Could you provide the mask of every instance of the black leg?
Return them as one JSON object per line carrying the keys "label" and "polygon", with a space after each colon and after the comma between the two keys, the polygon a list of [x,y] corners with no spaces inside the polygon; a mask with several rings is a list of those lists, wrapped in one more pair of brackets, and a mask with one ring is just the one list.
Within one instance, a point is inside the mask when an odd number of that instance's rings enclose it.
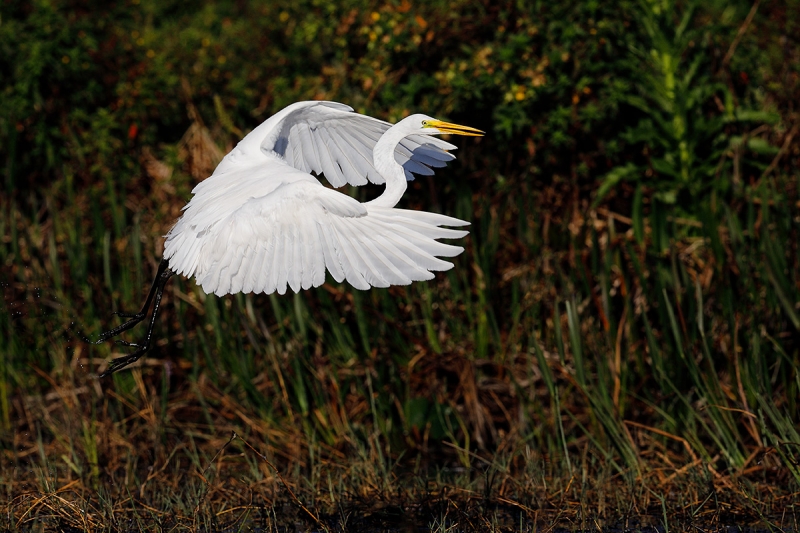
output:
{"label": "black leg", "polygon": [[138,348],[134,352],[126,356],[111,360],[109,367],[100,377],[105,377],[126,366],[138,360],[149,349],[155,322],[159,311],[164,288],[168,280],[174,273],[168,269],[168,260],[162,260],[146,300],[140,312],[132,314],[115,313],[121,316],[130,319],[121,325],[100,334],[96,341],[91,340],[81,333],[76,332],[86,343],[99,344],[132,328],[144,320],[152,302],[153,310],[144,342],[140,343],[131,343],[124,341],[116,341],[123,345]]}
{"label": "black leg", "polygon": [[[167,268],[163,269],[159,266],[159,273],[146,303],[145,311],[149,304],[150,297],[155,295],[152,314],[149,322],[146,336],[143,342],[138,344],[123,342],[126,346],[136,347],[137,348],[132,354],[115,359],[111,361],[108,368],[100,377],[105,377],[133,363],[143,356],[150,347],[154,325],[159,312],[164,288],[168,280],[174,273]],[[162,261],[163,266],[166,261]],[[141,321],[141,317],[137,320]]]}

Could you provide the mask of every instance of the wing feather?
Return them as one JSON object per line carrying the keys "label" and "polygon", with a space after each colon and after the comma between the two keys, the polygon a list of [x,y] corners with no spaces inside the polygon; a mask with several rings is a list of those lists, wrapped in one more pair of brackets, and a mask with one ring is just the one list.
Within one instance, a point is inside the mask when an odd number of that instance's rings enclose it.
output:
{"label": "wing feather", "polygon": [[299,292],[302,281],[302,275],[304,264],[303,259],[303,235],[300,227],[296,223],[291,225],[289,234],[291,239],[288,245],[291,252],[286,254],[286,260],[287,280],[289,285],[294,292]]}
{"label": "wing feather", "polygon": [[428,258],[436,259],[423,252],[416,254],[412,251],[410,254],[403,250],[401,246],[396,245],[390,235],[382,235],[380,241],[380,246],[385,256],[389,257],[392,264],[411,280],[416,281],[426,280],[434,278],[433,274],[423,267],[419,260],[412,259],[412,256],[424,255],[422,263],[428,263]]}
{"label": "wing feather", "polygon": [[447,162],[455,158],[456,157],[451,155],[452,159],[444,160],[438,159],[434,157],[428,155],[427,151],[425,146],[421,146],[415,150],[413,160],[416,162],[424,165],[430,167],[438,168],[445,167]]}
{"label": "wing feather", "polygon": [[319,224],[313,220],[307,224],[307,231],[312,244],[310,251],[310,257],[311,273],[308,279],[308,283],[304,282],[303,287],[305,289],[322,285],[325,280],[325,255],[323,249],[323,243],[319,231]]}
{"label": "wing feather", "polygon": [[298,246],[301,252],[300,254],[301,260],[300,287],[294,292],[299,292],[299,288],[306,289],[312,287],[314,267],[315,242],[316,235],[308,219],[304,218],[298,220]]}
{"label": "wing feather", "polygon": [[265,255],[262,263],[261,270],[258,275],[253,292],[263,292],[268,294],[274,291],[275,283],[272,284],[272,290],[268,290],[272,281],[272,275],[275,264],[274,258],[278,256],[279,240],[278,236],[274,234],[269,238],[267,246],[265,248]]}
{"label": "wing feather", "polygon": [[242,292],[246,293],[250,293],[255,291],[258,278],[261,272],[265,270],[264,265],[263,265],[267,247],[264,243],[259,243],[254,247],[254,251],[252,260],[246,263],[246,267],[242,289]]}
{"label": "wing feather", "polygon": [[417,265],[421,268],[431,271],[440,271],[452,268],[452,263],[439,259],[418,245],[413,238],[411,240],[399,235],[389,235],[388,240],[411,259]]}
{"label": "wing feather", "polygon": [[441,228],[436,224],[465,225],[463,221],[437,214],[375,207],[367,209],[352,198],[321,186],[317,181],[286,183],[270,194],[245,200],[242,206],[220,223],[192,234],[186,230],[169,234],[164,256],[170,258],[175,243],[193,239],[199,241],[199,246],[191,247],[206,259],[183,257],[181,263],[169,263],[179,273],[183,273],[177,265],[197,265],[195,277],[206,292],[220,295],[233,292],[248,291],[284,294],[289,286],[294,292],[324,283],[326,268],[337,281],[345,280],[358,289],[408,284],[416,280],[432,279],[432,271],[450,269],[452,264],[437,257],[451,257],[460,253],[463,248],[438,242],[436,238],[452,238],[466,235],[464,231]]}
{"label": "wing feather", "polygon": [[[404,265],[403,260],[390,253],[380,240],[376,239],[364,239],[362,243],[371,253],[372,258],[377,261],[373,261],[373,265],[378,268],[382,278],[387,280],[391,285],[409,285],[413,280],[403,272],[401,270]],[[385,251],[390,254],[384,254]]]}
{"label": "wing feather", "polygon": [[434,171],[426,165],[413,160],[409,159],[406,163],[402,165],[405,171],[413,173],[423,175],[434,175]]}
{"label": "wing feather", "polygon": [[[260,145],[261,151],[281,157],[290,165],[301,171],[322,173],[331,185],[339,187],[345,184],[364,185],[367,181],[378,184],[384,183],[384,179],[377,171],[372,160],[372,153],[375,145],[380,138],[392,125],[387,122],[353,112],[350,107],[330,102],[306,102],[299,103],[276,115],[250,134],[261,136]],[[411,135],[399,143],[396,149],[395,158],[406,170],[408,179],[414,179],[411,173],[432,175],[431,167],[439,167],[454,158],[448,151],[454,149],[454,145],[440,139],[423,135]],[[252,143],[247,136],[240,144],[248,150]]]}
{"label": "wing feather", "polygon": [[[338,256],[338,252],[334,243],[334,237],[328,224],[317,223],[317,228],[322,242],[324,259],[324,264],[335,280],[340,283],[345,280],[345,273],[341,262]],[[324,268],[323,270],[323,283],[324,281]]]}
{"label": "wing feather", "polygon": [[307,124],[300,124],[296,126],[297,132],[292,131],[288,139],[293,153],[293,160],[301,160],[304,168],[297,168],[306,172],[310,171],[321,172],[321,160],[312,131]]}
{"label": "wing feather", "polygon": [[294,255],[295,251],[294,246],[295,242],[293,232],[295,228],[293,225],[282,229],[283,239],[283,253],[277,291],[281,295],[285,294],[289,285],[293,269]]}
{"label": "wing feather", "polygon": [[243,260],[251,255],[250,245],[246,247],[240,247],[235,253],[234,251],[233,259],[229,268],[229,273],[230,285],[228,291],[229,292],[234,294],[242,291],[244,268],[242,268],[248,266],[243,263]]}
{"label": "wing feather", "polygon": [[365,290],[372,286],[384,287],[388,285],[378,280],[377,285],[369,272],[361,255],[349,237],[347,228],[342,225],[332,225],[331,229],[336,238],[337,250],[337,254],[344,270],[347,282],[357,288]]}
{"label": "wing feather", "polygon": [[284,246],[284,235],[277,233],[274,237],[275,246],[271,260],[271,265],[264,292],[268,294],[275,292],[279,287],[281,280],[281,273],[283,266],[284,256],[286,252]]}
{"label": "wing feather", "polygon": [[347,182],[356,185],[363,185],[367,183],[367,176],[375,170],[372,166],[372,155],[370,150],[359,140],[354,137],[352,144],[348,146],[342,137],[342,130],[341,126],[332,126],[330,136],[332,143],[336,148],[337,161],[345,176]]}
{"label": "wing feather", "polygon": [[341,168],[337,165],[332,156],[332,147],[335,151],[335,145],[331,139],[330,134],[327,128],[317,128],[314,132],[318,150],[321,158],[322,171],[329,183],[335,187],[341,187],[347,183],[346,179],[342,172]]}
{"label": "wing feather", "polygon": [[432,256],[454,257],[462,252],[464,248],[441,243],[425,235],[399,224],[393,224],[392,229],[397,237],[401,237],[405,239],[416,247]]}

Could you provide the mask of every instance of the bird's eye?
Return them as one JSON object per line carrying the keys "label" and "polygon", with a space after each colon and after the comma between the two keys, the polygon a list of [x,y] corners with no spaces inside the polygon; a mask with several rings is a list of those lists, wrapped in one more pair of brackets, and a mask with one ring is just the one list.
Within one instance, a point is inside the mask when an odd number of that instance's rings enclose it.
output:
{"label": "bird's eye", "polygon": [[423,120],[422,123],[423,126],[428,126],[428,122],[427,120]]}

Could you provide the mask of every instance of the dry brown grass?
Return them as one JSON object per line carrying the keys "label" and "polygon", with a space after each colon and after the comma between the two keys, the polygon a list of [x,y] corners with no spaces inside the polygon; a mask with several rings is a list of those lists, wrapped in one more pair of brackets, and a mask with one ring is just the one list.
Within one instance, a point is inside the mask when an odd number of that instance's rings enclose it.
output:
{"label": "dry brown grass", "polygon": [[[387,443],[376,437],[365,445],[343,440],[332,445],[308,441],[298,414],[294,425],[277,426],[233,397],[222,393],[202,374],[194,386],[180,379],[187,368],[171,368],[151,360],[146,370],[131,370],[138,398],[129,398],[80,370],[49,378],[54,388],[49,394],[13,398],[14,423],[2,463],[2,526],[13,529],[110,530],[221,530],[231,527],[270,529],[300,523],[302,528],[325,530],[399,530],[412,524],[465,531],[526,531],[532,528],[596,529],[621,524],[668,524],[672,531],[692,526],[706,530],[732,525],[772,524],[785,530],[796,530],[798,494],[785,489],[790,481],[771,447],[754,448],[746,467],[736,472],[718,472],[718,458],[702,461],[683,438],[630,420],[625,425],[641,460],[638,471],[616,468],[584,438],[571,443],[572,464],[522,445],[510,418],[506,377],[476,385],[465,372],[474,362],[452,356],[435,365],[458,376],[465,405],[478,400],[491,422],[495,452],[474,452],[420,438],[417,451],[404,458],[392,457]],[[159,382],[165,371],[180,384],[164,398]],[[363,397],[348,406],[342,418],[349,421],[366,408]],[[116,419],[106,411],[127,404],[126,414]],[[492,412],[488,398],[504,408]],[[582,416],[578,404],[574,406],[576,418]]]}

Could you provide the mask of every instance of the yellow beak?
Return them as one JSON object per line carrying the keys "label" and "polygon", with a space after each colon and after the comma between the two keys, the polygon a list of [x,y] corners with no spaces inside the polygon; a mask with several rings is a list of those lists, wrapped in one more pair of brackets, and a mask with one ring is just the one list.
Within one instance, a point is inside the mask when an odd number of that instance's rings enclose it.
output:
{"label": "yellow beak", "polygon": [[450,134],[468,136],[483,136],[485,132],[474,128],[469,127],[437,120],[428,120],[426,126],[438,129],[443,133]]}

